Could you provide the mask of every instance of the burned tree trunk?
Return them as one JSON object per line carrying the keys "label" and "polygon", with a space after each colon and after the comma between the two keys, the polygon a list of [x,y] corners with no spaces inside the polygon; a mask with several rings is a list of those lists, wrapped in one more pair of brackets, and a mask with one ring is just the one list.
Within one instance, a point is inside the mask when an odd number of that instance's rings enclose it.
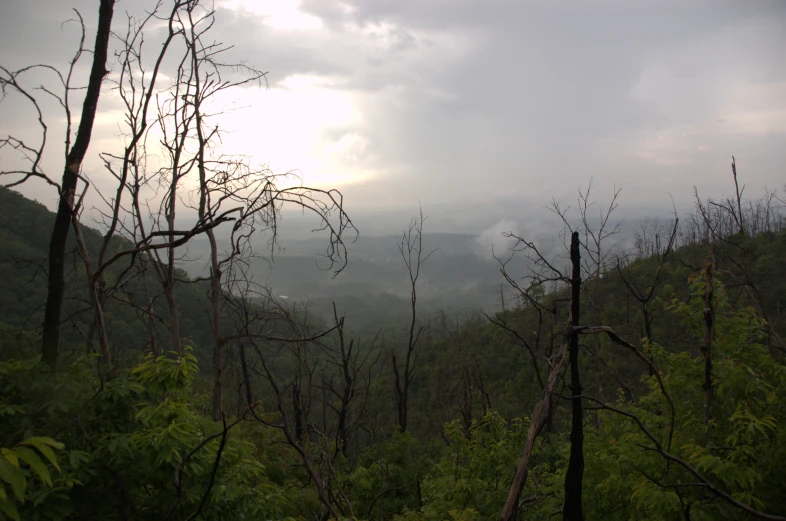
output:
{"label": "burned tree trunk", "polygon": [[399,372],[395,351],[391,350],[391,356],[394,375],[396,406],[398,424],[401,432],[405,432],[407,428],[407,403],[408,381],[405,374],[403,385],[402,384],[402,379]]}
{"label": "burned tree trunk", "polygon": [[250,376],[246,355],[244,343],[243,343],[242,338],[239,342],[239,351],[244,389],[248,408],[252,408],[254,403],[251,385]]}
{"label": "burned tree trunk", "polygon": [[[565,479],[565,501],[562,518],[566,521],[579,521],[583,520],[582,505],[582,487],[584,468],[583,439],[583,414],[581,397],[582,391],[578,362],[579,349],[578,332],[574,331],[570,335],[569,356],[571,379],[570,387],[572,395],[572,424],[570,438],[570,458]],[[581,277],[580,268],[580,248],[578,232],[573,232],[571,239],[570,254],[572,266],[571,289],[571,312],[570,321],[571,325],[574,329],[579,326]]]}
{"label": "burned tree trunk", "polygon": [[704,395],[703,407],[704,417],[704,425],[707,426],[712,416],[712,403],[713,399],[712,376],[712,349],[713,337],[714,315],[713,301],[714,293],[714,283],[713,279],[714,261],[711,257],[705,269],[705,274],[706,288],[703,296],[704,302],[704,308],[703,312],[704,320],[704,342],[702,346],[702,352],[704,360],[704,377],[702,386]]}
{"label": "burned tree trunk", "polygon": [[294,437],[298,442],[302,441],[304,436],[303,421],[304,413],[302,403],[301,401],[300,388],[297,380],[292,383],[292,392],[295,430]]}
{"label": "burned tree trunk", "polygon": [[41,360],[51,368],[55,369],[59,352],[60,336],[60,318],[64,293],[64,264],[66,243],[71,223],[78,176],[89,145],[103,78],[107,73],[106,64],[111,26],[113,16],[114,0],[100,0],[99,16],[91,70],[76,139],[68,155],[61,182],[58,207],[50,242],[49,255],[48,290],[43,324]]}

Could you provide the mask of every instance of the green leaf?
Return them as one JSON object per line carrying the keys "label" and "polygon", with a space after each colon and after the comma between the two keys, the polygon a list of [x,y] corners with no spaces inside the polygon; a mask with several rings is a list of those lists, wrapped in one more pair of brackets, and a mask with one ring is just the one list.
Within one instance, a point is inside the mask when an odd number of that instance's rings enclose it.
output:
{"label": "green leaf", "polygon": [[8,517],[17,521],[21,521],[19,514],[14,503],[10,501],[0,500],[0,508]]}
{"label": "green leaf", "polygon": [[78,469],[81,465],[89,461],[89,454],[83,451],[73,450],[69,455],[69,460],[70,464],[74,469]]}
{"label": "green leaf", "polygon": [[50,446],[56,449],[61,450],[66,446],[64,444],[55,440],[50,437],[44,436],[39,436],[37,437],[31,437],[25,440],[22,444],[32,444],[38,447],[42,445]]}
{"label": "green leaf", "polygon": [[18,447],[16,451],[17,456],[28,464],[36,473],[43,482],[50,487],[52,486],[52,482],[50,473],[46,466],[39,456],[31,449],[26,447]]}
{"label": "green leaf", "polygon": [[18,500],[23,501],[26,487],[26,481],[17,464],[15,467],[5,458],[0,458],[0,478],[11,486]]}
{"label": "green leaf", "polygon": [[58,471],[60,471],[53,448],[61,450],[65,447],[62,443],[56,441],[48,437],[31,437],[22,442],[21,445],[28,445],[33,446],[41,452]]}
{"label": "green leaf", "polygon": [[19,466],[18,459],[13,449],[2,448],[0,450],[0,454],[6,458],[13,466],[17,467]]}

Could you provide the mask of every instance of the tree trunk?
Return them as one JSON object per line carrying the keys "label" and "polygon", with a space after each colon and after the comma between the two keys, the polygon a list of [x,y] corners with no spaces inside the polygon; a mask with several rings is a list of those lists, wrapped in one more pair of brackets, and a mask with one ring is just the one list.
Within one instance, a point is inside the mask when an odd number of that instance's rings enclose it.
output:
{"label": "tree trunk", "polygon": [[[168,274],[164,289],[170,315],[170,337],[172,348],[179,357],[183,355],[180,336],[179,312],[175,296],[174,264],[170,264],[172,269],[168,270]],[[170,262],[174,263],[174,253],[170,257]]]}
{"label": "tree trunk", "polygon": [[245,347],[241,339],[239,345],[240,360],[243,380],[243,384],[245,388],[245,392],[247,405],[250,409],[254,404],[249,371],[245,351]]}
{"label": "tree trunk", "polygon": [[151,351],[155,357],[159,357],[156,334],[155,322],[155,318],[153,310],[154,306],[154,300],[150,294],[147,278],[147,267],[148,259],[144,258],[142,262],[143,269],[142,276],[142,282],[144,291],[144,295],[147,303],[147,307],[146,311],[148,320],[148,326],[150,338],[149,342]]}
{"label": "tree trunk", "polygon": [[520,497],[528,476],[530,458],[537,437],[551,417],[551,404],[552,394],[556,386],[565,361],[565,352],[567,348],[567,342],[563,342],[555,358],[556,362],[550,372],[547,383],[543,390],[540,398],[533,411],[523,452],[514,477],[509,494],[500,517],[500,521],[516,521]]}
{"label": "tree trunk", "polygon": [[56,367],[60,342],[60,318],[64,293],[64,264],[66,243],[71,222],[78,175],[89,145],[103,78],[107,73],[106,64],[114,4],[114,0],[100,0],[99,16],[91,70],[76,139],[68,155],[63,174],[58,206],[50,242],[49,259],[48,288],[42,335],[42,345],[41,360],[53,369]]}
{"label": "tree trunk", "polygon": [[303,425],[303,420],[304,414],[300,394],[300,388],[298,382],[294,381],[292,386],[293,408],[294,413],[295,439],[300,443],[303,439],[304,434]]}
{"label": "tree trunk", "polygon": [[224,347],[221,338],[221,301],[222,297],[221,280],[221,272],[218,258],[217,243],[212,229],[207,231],[208,236],[211,248],[211,274],[210,272],[211,292],[212,322],[214,350],[213,362],[214,376],[213,405],[213,420],[218,421],[222,419],[223,389],[223,369]]}
{"label": "tree trunk", "polygon": [[[563,512],[563,521],[583,521],[582,504],[582,487],[584,467],[583,442],[583,410],[580,396],[582,392],[578,363],[579,347],[577,331],[572,331],[570,338],[569,357],[571,377],[570,387],[572,395],[572,424],[570,438],[570,458],[565,479],[565,502]],[[581,277],[580,270],[580,248],[578,232],[573,232],[571,240],[570,253],[572,265],[571,292],[571,314],[570,318],[571,326],[575,328],[579,325]]]}
{"label": "tree trunk", "polygon": [[349,434],[348,429],[348,424],[350,420],[350,405],[354,392],[354,379],[349,366],[349,362],[352,351],[352,342],[351,340],[349,353],[345,352],[343,346],[343,338],[342,340],[342,367],[344,382],[341,407],[338,419],[337,430],[337,441],[342,455],[346,457],[348,453]]}
{"label": "tree trunk", "polygon": [[392,367],[393,365],[396,402],[398,424],[401,432],[405,432],[407,427],[407,419],[406,394],[405,396],[406,388],[402,389],[401,380],[396,358],[395,352],[391,349]]}
{"label": "tree trunk", "polygon": [[101,359],[111,378],[112,358],[109,348],[109,344],[103,310],[104,303],[102,297],[103,291],[99,286],[93,274],[93,271],[89,257],[89,253],[76,217],[76,215],[72,215],[72,222],[74,229],[76,241],[82,256],[85,267],[86,276],[89,282],[90,301],[94,311],[94,318],[91,327],[89,342],[91,342],[94,335],[97,331],[101,350]]}
{"label": "tree trunk", "polygon": [[167,261],[165,283],[164,291],[168,306],[170,317],[170,329],[171,349],[175,351],[179,357],[183,355],[182,345],[180,335],[179,312],[175,295],[176,270],[175,263],[176,259],[175,248],[172,244],[176,241],[175,228],[175,223],[177,196],[177,185],[178,181],[177,166],[179,156],[176,154],[173,168],[171,184],[168,196],[167,223],[169,234],[169,245],[167,248]]}
{"label": "tree trunk", "polygon": [[704,360],[704,378],[702,387],[704,392],[704,402],[703,406],[704,418],[704,424],[707,426],[712,416],[712,403],[713,399],[712,376],[712,349],[714,317],[713,299],[714,295],[714,288],[713,275],[714,263],[711,259],[705,269],[706,288],[704,294],[704,311],[703,311],[705,326],[704,342],[702,348],[702,352]]}

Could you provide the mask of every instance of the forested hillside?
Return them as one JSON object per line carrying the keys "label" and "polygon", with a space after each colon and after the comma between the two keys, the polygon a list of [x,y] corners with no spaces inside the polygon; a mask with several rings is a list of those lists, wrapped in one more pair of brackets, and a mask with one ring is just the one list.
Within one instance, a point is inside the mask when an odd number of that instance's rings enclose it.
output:
{"label": "forested hillside", "polygon": [[[319,316],[332,317],[332,303],[336,304],[339,312],[348,316],[352,321],[354,329],[373,334],[380,322],[395,316],[406,316],[409,308],[409,279],[398,248],[401,236],[360,236],[352,243],[350,264],[340,277],[332,277],[330,272],[323,269],[319,255],[324,248],[323,240],[317,236],[306,240],[281,240],[274,249],[260,250],[260,256],[249,261],[248,276],[270,288],[276,295],[307,302]],[[498,306],[500,283],[497,264],[488,245],[481,246],[478,236],[454,233],[424,233],[424,243],[433,254],[421,275],[419,287],[419,308],[428,315],[441,312],[454,313]],[[188,255],[196,260],[188,263],[187,270],[196,277],[209,274],[209,245],[207,240],[189,242]],[[225,245],[219,240],[220,247],[225,250]]]}
{"label": "forested hillside", "polygon": [[[0,209],[3,260],[2,441],[9,466],[4,478],[4,512],[12,518],[91,519],[178,519],[196,513],[204,518],[305,519],[320,516],[365,519],[493,519],[501,515],[524,447],[530,446],[523,489],[515,492],[518,517],[544,519],[563,508],[565,474],[571,458],[571,389],[565,343],[571,297],[557,264],[541,262],[533,245],[515,254],[530,256],[527,279],[509,278],[520,296],[494,312],[398,317],[379,324],[378,335],[354,335],[352,321],[314,317],[303,305],[259,292],[254,299],[226,294],[223,315],[228,326],[222,421],[211,421],[211,329],[203,324],[209,308],[208,285],[179,274],[180,321],[189,333],[182,356],[166,348],[167,319],[146,321],[143,300],[129,306],[142,286],[131,280],[106,309],[114,364],[110,377],[92,351],[90,313],[80,289],[85,274],[75,253],[69,266],[67,348],[57,374],[47,374],[36,357],[44,286],[41,265],[52,214],[41,205],[4,189]],[[589,262],[582,265],[581,324],[597,329],[582,331],[578,354],[583,399],[584,515],[587,519],[750,519],[784,512],[784,386],[783,317],[786,306],[786,239],[781,220],[762,230],[701,241],[686,234],[638,236],[643,255],[620,252],[594,277]],[[703,386],[707,349],[711,349],[710,387]],[[85,227],[82,235],[94,248],[101,235]],[[503,282],[510,264],[501,264]]]}
{"label": "forested hillside", "polygon": [[[27,199],[12,190],[0,189],[0,266],[4,273],[0,281],[0,322],[4,334],[12,335],[21,330],[37,330],[42,322],[47,289],[46,264],[49,239],[55,215],[41,204]],[[88,311],[90,306],[83,260],[79,254],[72,236],[68,243],[69,254],[66,260],[66,292],[62,330],[64,335],[64,351],[67,356],[85,353],[84,337],[90,333],[92,319]],[[126,349],[137,352],[150,347],[150,337],[141,326],[145,301],[145,288],[139,277],[129,276],[127,270],[118,267],[110,270],[111,281],[116,282],[118,276],[125,277],[122,283],[124,298],[136,306],[122,306],[108,301],[107,326],[112,337],[123,338],[122,346],[112,346],[120,357]],[[183,326],[190,338],[209,338],[210,330],[204,319],[207,308],[199,304],[207,290],[204,283],[189,284],[190,279],[184,270],[178,270],[178,278],[185,283],[175,289],[182,300]],[[95,255],[99,250],[102,238],[101,234],[86,226],[82,235],[89,253]],[[114,239],[113,250],[128,247],[129,243],[121,239]]]}

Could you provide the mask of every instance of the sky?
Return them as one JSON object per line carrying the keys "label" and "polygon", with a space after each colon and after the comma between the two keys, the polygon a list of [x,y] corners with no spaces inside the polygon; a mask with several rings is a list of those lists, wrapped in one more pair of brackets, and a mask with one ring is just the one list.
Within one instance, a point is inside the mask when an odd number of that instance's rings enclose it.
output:
{"label": "sky", "polygon": [[[376,234],[399,232],[420,203],[429,217],[431,230],[480,233],[535,225],[548,216],[543,207],[553,198],[574,203],[577,190],[593,179],[598,201],[606,203],[615,187],[620,188],[620,217],[668,214],[672,197],[680,208],[688,209],[695,185],[702,195],[718,197],[732,192],[730,158],[735,154],[741,178],[751,195],[786,185],[786,2],[760,0],[728,2],[720,0],[347,0],[216,0],[215,39],[234,46],[230,55],[268,72],[268,88],[245,87],[232,93],[233,108],[222,120],[225,151],[247,153],[276,172],[299,170],[307,184],[340,189],[361,233]],[[0,13],[0,64],[12,69],[36,61],[63,67],[79,35],[74,24],[61,25],[78,9],[86,19],[89,43],[94,35],[98,0],[4,0]],[[112,183],[101,171],[96,153],[117,146],[118,103],[105,91],[99,106],[100,115],[85,167],[101,187]],[[35,128],[33,114],[20,103],[0,102],[0,134],[25,134]],[[121,0],[116,5],[115,30],[121,30],[126,11],[138,13],[149,2]],[[53,189],[34,183],[19,190],[53,206]],[[61,169],[60,137],[52,135],[51,172]]]}

